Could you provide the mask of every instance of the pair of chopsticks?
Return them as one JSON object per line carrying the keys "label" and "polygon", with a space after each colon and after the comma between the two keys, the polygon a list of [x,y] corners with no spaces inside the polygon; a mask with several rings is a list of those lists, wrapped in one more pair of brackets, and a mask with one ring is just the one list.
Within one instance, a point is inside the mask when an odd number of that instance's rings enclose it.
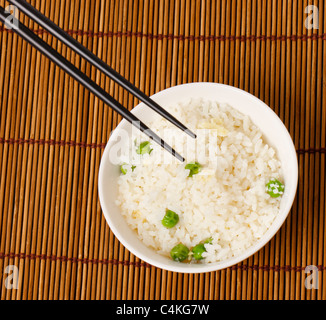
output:
{"label": "pair of chopsticks", "polygon": [[[121,115],[124,118],[144,133],[179,160],[183,162],[185,159],[127,109],[125,108],[85,74],[82,72],[23,24],[17,21],[18,27],[8,23],[12,15],[0,6],[0,20],[9,28],[20,36],[66,72],[106,104]],[[109,66],[81,44],[27,2],[23,0],[7,0],[13,5],[63,43],[69,47],[94,66],[131,93],[144,103],[166,119],[195,139],[196,135],[164,109]]]}

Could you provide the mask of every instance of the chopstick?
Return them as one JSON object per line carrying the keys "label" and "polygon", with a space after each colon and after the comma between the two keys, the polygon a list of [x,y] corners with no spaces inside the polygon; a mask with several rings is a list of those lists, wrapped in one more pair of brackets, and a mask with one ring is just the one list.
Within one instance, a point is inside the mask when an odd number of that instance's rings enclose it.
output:
{"label": "chopstick", "polygon": [[26,1],[22,0],[7,0],[17,8],[32,19],[46,30],[65,44],[81,56],[100,70],[109,77],[131,93],[141,101],[154,110],[159,114],[192,137],[196,139],[196,135],[192,132],[178,120],[164,109],[162,107],[114,70],[108,65],[80,43],[54,23]]}
{"label": "chopstick", "polygon": [[183,162],[185,159],[170,146],[166,143],[155,133],[147,126],[142,122],[133,114],[129,110],[125,108],[85,74],[82,72],[39,37],[22,23],[17,21],[19,27],[14,27],[7,23],[11,17],[11,14],[2,7],[0,5],[0,21],[4,23],[8,28],[12,28],[12,31],[20,36],[47,57],[53,62],[64,70],[68,74],[76,80],[106,104],[121,115],[124,118],[138,129],[147,135],[151,139],[157,143],[179,160]]}

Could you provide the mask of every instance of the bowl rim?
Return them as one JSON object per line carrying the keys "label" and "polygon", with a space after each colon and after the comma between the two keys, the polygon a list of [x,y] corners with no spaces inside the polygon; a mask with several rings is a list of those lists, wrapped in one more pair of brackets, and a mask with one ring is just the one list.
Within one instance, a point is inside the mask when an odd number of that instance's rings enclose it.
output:
{"label": "bowl rim", "polygon": [[[207,86],[207,85],[223,87],[229,90],[233,90],[248,97],[265,109],[264,111],[269,112],[272,117],[278,122],[283,131],[282,133],[291,147],[289,151],[295,158],[294,169],[295,175],[293,179],[295,187],[289,195],[287,205],[284,209],[281,220],[279,218],[277,224],[274,222],[264,235],[253,245],[247,249],[241,254],[226,260],[218,262],[205,264],[184,264],[176,262],[172,265],[159,262],[144,254],[126,240],[117,227],[112,221],[110,217],[110,208],[107,208],[104,201],[103,178],[103,174],[104,166],[107,161],[110,143],[123,125],[128,122],[124,118],[111,133],[104,150],[101,158],[98,175],[98,190],[100,205],[106,221],[109,227],[117,238],[125,248],[143,261],[151,265],[168,271],[186,273],[202,273],[220,270],[233,266],[241,262],[250,257],[270,242],[270,241],[276,234],[284,223],[289,214],[296,196],[298,181],[298,160],[296,150],[290,134],[282,121],[278,116],[268,105],[258,98],[250,93],[239,88],[224,84],[211,82],[193,82],[167,88],[152,95],[151,98],[155,99],[160,96],[178,89],[185,86]],[[141,102],[130,111],[133,113],[146,105]]]}

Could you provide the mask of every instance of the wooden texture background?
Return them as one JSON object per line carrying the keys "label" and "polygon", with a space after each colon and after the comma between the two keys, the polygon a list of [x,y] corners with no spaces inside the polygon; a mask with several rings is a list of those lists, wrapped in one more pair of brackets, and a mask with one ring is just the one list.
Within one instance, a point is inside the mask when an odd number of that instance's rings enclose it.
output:
{"label": "wooden texture background", "polygon": [[[28,0],[35,6],[147,94],[152,94],[165,88],[187,82],[208,81],[228,84],[244,89],[266,102],[280,117],[290,132],[297,150],[299,166],[299,182],[297,196],[288,218],[275,237],[254,256],[228,269],[202,274],[182,274],[164,271],[149,265],[131,254],[120,244],[107,225],[98,202],[97,177],[101,156],[111,131],[121,119],[97,99],[30,46],[0,24],[0,299],[285,299],[326,299],[326,221],[325,217],[326,85],[326,6],[324,1],[254,0],[154,0]],[[138,103],[134,98],[26,17],[20,14],[20,20],[130,109]],[[318,288],[305,289],[307,275],[304,270],[309,264],[318,267]],[[18,268],[18,289],[6,289],[6,279],[11,265]],[[307,28],[305,22],[310,22],[307,5],[315,5],[314,28]],[[2,7],[9,4],[0,0]]]}

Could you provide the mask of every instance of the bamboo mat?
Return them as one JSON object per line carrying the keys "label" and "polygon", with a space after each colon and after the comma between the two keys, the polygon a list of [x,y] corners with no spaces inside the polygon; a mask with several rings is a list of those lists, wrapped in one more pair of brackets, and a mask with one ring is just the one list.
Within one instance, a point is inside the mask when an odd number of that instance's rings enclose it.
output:
{"label": "bamboo mat", "polygon": [[[101,156],[111,131],[121,121],[120,117],[9,30],[0,25],[0,276],[0,299],[226,299],[326,299],[326,221],[325,217],[326,85],[326,7],[324,1],[248,0],[237,1],[193,0],[158,1],[142,0],[28,0],[35,6],[147,94],[152,94],[165,88],[183,83],[201,81],[219,82],[242,88],[263,100],[278,114],[290,132],[297,150],[299,165],[299,182],[297,196],[288,218],[277,234],[264,248],[248,259],[228,269],[202,274],[182,274],[164,271],[149,265],[131,254],[121,245],[107,226],[98,201],[97,178]],[[20,14],[20,19],[129,109],[138,104],[135,99],[27,18]],[[309,264],[318,267],[318,289],[307,289],[305,283],[308,275],[304,270]],[[315,5],[319,14],[318,28],[306,28],[308,15],[305,11],[308,5]],[[9,266],[16,266],[18,271],[18,288],[6,289]]]}

